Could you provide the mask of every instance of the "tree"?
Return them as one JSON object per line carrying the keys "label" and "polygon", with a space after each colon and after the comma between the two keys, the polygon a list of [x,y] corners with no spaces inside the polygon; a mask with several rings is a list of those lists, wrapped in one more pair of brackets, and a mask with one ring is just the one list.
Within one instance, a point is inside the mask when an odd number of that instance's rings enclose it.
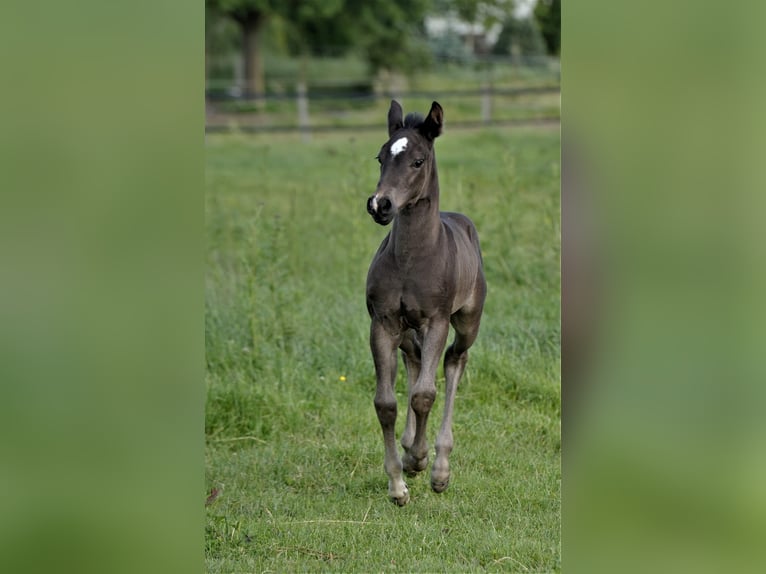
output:
{"label": "tree", "polygon": [[347,48],[350,43],[350,33],[347,20],[346,9],[347,0],[286,0],[280,4],[279,14],[283,21],[284,27],[287,33],[289,47],[294,54],[321,54],[330,53]]}
{"label": "tree", "polygon": [[534,16],[537,21],[544,39],[548,53],[552,55],[559,55],[560,51],[561,38],[560,9],[561,11],[560,0],[538,0],[534,10]]}
{"label": "tree", "polygon": [[244,66],[245,93],[249,96],[258,96],[264,93],[264,78],[262,60],[259,45],[263,27],[269,17],[274,14],[279,4],[279,0],[206,0],[206,8],[212,16],[223,16],[231,18],[239,25],[241,35],[240,42]]}
{"label": "tree", "polygon": [[[240,43],[238,27],[234,21],[221,15],[213,10],[210,6],[206,6],[205,21],[205,80],[227,76],[231,73],[229,61],[224,65],[215,57],[221,54],[229,54],[233,51],[238,49]],[[207,88],[211,86],[206,83]]]}
{"label": "tree", "polygon": [[514,57],[520,56],[528,62],[533,61],[537,57],[544,56],[546,52],[546,47],[540,31],[535,20],[531,18],[518,19],[511,17],[503,24],[503,28],[493,48],[493,53],[505,56],[510,55]]}
{"label": "tree", "polygon": [[286,30],[291,51],[304,57],[309,54],[336,53],[354,48],[362,52],[374,72],[381,69],[409,70],[427,57],[427,52],[417,39],[423,37],[422,22],[431,0],[205,0],[211,12],[234,19],[240,27],[242,39],[241,46],[244,64],[245,90],[250,97],[264,94],[264,75],[259,44],[263,28],[270,19],[280,19]]}
{"label": "tree", "polygon": [[[436,14],[457,16],[461,21],[473,25],[479,24],[484,30],[488,30],[497,24],[504,22],[511,16],[514,6],[514,0],[435,0],[434,8]],[[472,34],[468,38],[470,45],[469,52],[474,53],[476,48]]]}
{"label": "tree", "polygon": [[354,47],[360,50],[374,73],[380,70],[410,72],[429,62],[430,55],[425,38],[424,18],[431,4],[430,0],[347,0],[348,27],[352,30]]}
{"label": "tree", "polygon": [[514,5],[513,0],[446,0],[441,3],[453,8],[461,19],[470,23],[480,23],[488,27],[493,24],[504,20],[506,16],[512,12]]}

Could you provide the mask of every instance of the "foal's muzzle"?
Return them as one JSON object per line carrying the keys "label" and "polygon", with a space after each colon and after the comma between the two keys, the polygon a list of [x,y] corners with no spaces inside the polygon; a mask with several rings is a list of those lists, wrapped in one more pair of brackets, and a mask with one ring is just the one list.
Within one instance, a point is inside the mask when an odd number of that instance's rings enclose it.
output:
{"label": "foal's muzzle", "polygon": [[386,225],[392,221],[394,214],[393,204],[390,200],[384,197],[379,197],[376,195],[372,195],[367,202],[367,211],[373,218],[375,222],[381,225]]}

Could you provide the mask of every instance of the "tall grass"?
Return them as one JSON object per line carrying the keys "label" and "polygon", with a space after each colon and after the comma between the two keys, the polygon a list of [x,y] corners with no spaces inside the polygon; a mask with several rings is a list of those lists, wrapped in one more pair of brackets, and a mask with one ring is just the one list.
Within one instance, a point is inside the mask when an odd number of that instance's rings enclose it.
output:
{"label": "tall grass", "polygon": [[[482,241],[489,292],[482,328],[456,399],[452,485],[443,496],[430,492],[427,475],[409,480],[412,502],[401,510],[387,501],[382,442],[372,402],[375,380],[367,340],[369,323],[363,297],[367,264],[387,230],[372,223],[364,208],[378,176],[375,155],[386,137],[383,120],[380,134],[322,136],[305,145],[288,136],[207,136],[207,192],[206,359],[207,363],[206,466],[208,488],[221,492],[207,510],[206,557],[210,572],[348,570],[462,571],[481,570],[553,571],[559,569],[560,450],[559,327],[559,133],[551,129],[448,131],[436,142],[443,210],[465,211],[475,221]],[[442,413],[439,396],[428,433],[431,445]],[[399,381],[400,414],[404,409],[403,369]]]}

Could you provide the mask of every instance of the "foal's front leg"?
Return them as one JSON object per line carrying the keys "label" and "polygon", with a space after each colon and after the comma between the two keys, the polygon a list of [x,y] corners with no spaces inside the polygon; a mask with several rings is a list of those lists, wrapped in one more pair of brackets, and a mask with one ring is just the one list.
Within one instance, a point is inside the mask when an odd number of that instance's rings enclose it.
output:
{"label": "foal's front leg", "polygon": [[404,459],[405,469],[412,473],[416,473],[425,468],[428,462],[428,447],[426,434],[428,417],[435,399],[436,393],[435,378],[441,355],[444,349],[449,329],[449,322],[445,320],[434,320],[422,333],[420,370],[415,384],[411,387],[409,396],[410,406],[415,422],[414,438],[408,449],[407,441],[402,440],[406,453]]}
{"label": "foal's front leg", "polygon": [[373,318],[371,326],[370,339],[370,344],[376,372],[376,392],[374,402],[377,415],[382,429],[385,452],[384,467],[389,478],[388,493],[391,500],[400,506],[406,505],[410,498],[408,489],[402,477],[402,463],[397,450],[395,435],[395,425],[397,414],[397,403],[394,391],[397,369],[397,359],[396,350],[401,339],[390,335],[378,321]]}

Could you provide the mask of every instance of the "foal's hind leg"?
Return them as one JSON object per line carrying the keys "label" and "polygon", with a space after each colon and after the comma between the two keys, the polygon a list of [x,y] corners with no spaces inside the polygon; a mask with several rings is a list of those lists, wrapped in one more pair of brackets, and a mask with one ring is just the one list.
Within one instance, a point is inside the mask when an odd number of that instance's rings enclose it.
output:
{"label": "foal's hind leg", "polygon": [[433,490],[438,493],[444,492],[449,485],[450,473],[448,458],[453,448],[452,420],[454,400],[457,387],[464,371],[468,358],[468,350],[475,340],[478,333],[481,311],[473,314],[457,314],[451,319],[456,332],[455,340],[446,351],[444,360],[445,384],[445,404],[442,422],[436,441],[436,455],[431,474],[431,485]]}

